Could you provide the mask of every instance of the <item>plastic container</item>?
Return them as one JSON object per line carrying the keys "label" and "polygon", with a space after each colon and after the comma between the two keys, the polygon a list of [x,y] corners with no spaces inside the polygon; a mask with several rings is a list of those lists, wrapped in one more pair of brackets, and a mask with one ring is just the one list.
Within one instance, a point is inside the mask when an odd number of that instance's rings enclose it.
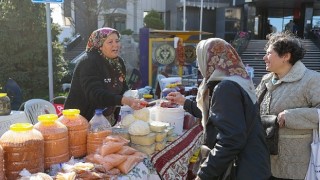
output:
{"label": "plastic container", "polygon": [[87,154],[90,154],[96,152],[97,148],[98,148],[103,144],[103,140],[104,140],[106,136],[110,135],[112,132],[111,126],[109,122],[103,114],[103,110],[101,109],[96,109],[95,112],[95,114],[89,123],[89,132],[87,136]]}
{"label": "plastic container", "polygon": [[155,120],[158,121],[169,123],[170,125],[174,127],[174,133],[178,135],[181,135],[183,132],[184,114],[185,112],[183,108],[182,107],[174,108],[164,108],[157,106],[155,112]]}
{"label": "plastic container", "polygon": [[66,162],[69,160],[69,155],[68,130],[66,126],[57,120],[58,119],[58,115],[54,114],[44,114],[46,115],[42,115],[38,116],[38,122],[34,126],[35,129],[39,130],[42,134],[44,138],[44,166],[45,170],[49,170],[51,165]]}
{"label": "plastic container", "polygon": [[7,93],[0,93],[0,115],[9,115],[11,112],[11,106],[10,99],[7,95]]}
{"label": "plastic container", "polygon": [[171,92],[177,92],[176,88],[176,84],[168,84],[164,90],[163,88],[162,94],[162,98],[164,98]]}
{"label": "plastic container", "polygon": [[0,146],[0,179],[5,179],[4,170],[4,157],[3,152],[4,154],[2,146]]}
{"label": "plastic container", "polygon": [[5,175],[8,180],[14,180],[18,179],[20,171],[26,168],[31,174],[40,172],[44,172],[44,140],[42,134],[38,130],[34,129],[32,124],[28,123],[15,123],[10,126],[10,129],[3,134],[0,139],[0,144],[3,148],[4,152],[4,157]]}
{"label": "plastic container", "polygon": [[58,121],[65,125],[68,129],[69,145],[69,151],[70,157],[72,156],[76,158],[82,157],[86,155],[87,153],[87,136],[89,124],[87,120],[87,119],[80,115],[80,110],[78,109],[66,109],[62,111],[62,116],[58,117]]}

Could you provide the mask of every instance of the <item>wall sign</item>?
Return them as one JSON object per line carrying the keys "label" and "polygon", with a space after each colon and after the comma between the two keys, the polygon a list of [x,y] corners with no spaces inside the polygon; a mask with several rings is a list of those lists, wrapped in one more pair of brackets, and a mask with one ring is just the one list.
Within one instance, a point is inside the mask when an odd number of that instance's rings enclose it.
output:
{"label": "wall sign", "polygon": [[155,53],[155,57],[156,61],[163,65],[167,65],[172,63],[173,61],[174,63],[175,57],[176,55],[175,50],[171,45],[167,44],[163,44],[156,48]]}
{"label": "wall sign", "polygon": [[185,55],[186,64],[187,63],[193,63],[196,59],[196,49],[195,47],[191,45],[188,45],[184,47]]}

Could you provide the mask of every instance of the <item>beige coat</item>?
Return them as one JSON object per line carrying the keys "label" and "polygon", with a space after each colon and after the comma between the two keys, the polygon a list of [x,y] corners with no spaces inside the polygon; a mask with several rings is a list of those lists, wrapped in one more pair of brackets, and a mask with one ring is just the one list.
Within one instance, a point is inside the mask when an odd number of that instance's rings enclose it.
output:
{"label": "beige coat", "polygon": [[310,157],[310,145],[312,141],[312,129],[318,128],[319,118],[316,108],[320,108],[320,73],[307,69],[302,62],[298,61],[295,64],[286,76],[279,80],[274,84],[270,81],[275,73],[270,73],[264,76],[261,82],[256,89],[258,98],[260,97],[266,86],[268,90],[260,106],[261,110],[260,109],[261,114],[266,114],[269,108],[270,114],[278,115],[280,112],[285,111],[285,128],[280,128],[279,133],[279,151],[278,155],[271,155],[271,167],[273,176],[280,178],[299,179],[304,179],[307,170]]}

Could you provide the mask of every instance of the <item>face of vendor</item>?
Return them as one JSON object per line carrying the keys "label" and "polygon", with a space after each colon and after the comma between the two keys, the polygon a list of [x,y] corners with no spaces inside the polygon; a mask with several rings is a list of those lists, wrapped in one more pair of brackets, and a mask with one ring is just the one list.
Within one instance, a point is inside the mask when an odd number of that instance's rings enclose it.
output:
{"label": "face of vendor", "polygon": [[118,57],[120,49],[120,40],[117,34],[116,33],[112,33],[106,38],[102,46],[103,47],[100,47],[101,52],[108,58],[112,58],[111,59]]}

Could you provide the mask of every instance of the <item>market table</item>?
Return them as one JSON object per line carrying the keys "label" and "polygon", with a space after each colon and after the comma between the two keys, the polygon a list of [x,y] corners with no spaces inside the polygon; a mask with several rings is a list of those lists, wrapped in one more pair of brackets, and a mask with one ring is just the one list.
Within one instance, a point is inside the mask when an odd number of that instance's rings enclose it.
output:
{"label": "market table", "polygon": [[163,179],[186,179],[188,170],[189,160],[194,153],[204,142],[203,130],[202,125],[198,124],[190,129],[186,131],[176,140],[167,145],[163,150],[156,153],[152,155],[151,160],[155,168],[159,174]]}

